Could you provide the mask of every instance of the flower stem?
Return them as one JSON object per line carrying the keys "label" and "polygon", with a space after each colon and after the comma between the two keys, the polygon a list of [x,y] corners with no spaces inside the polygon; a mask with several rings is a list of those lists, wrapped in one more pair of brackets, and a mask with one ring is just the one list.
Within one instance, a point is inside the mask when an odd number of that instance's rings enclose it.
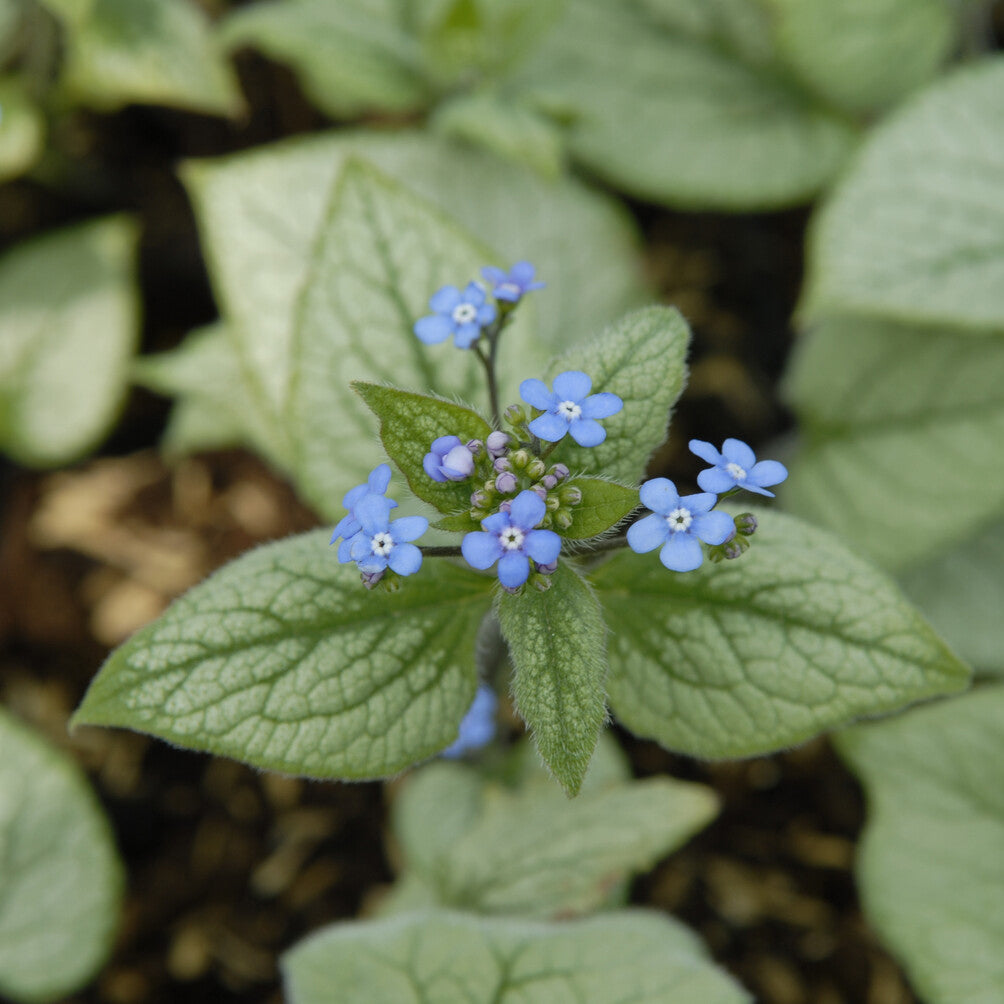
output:
{"label": "flower stem", "polygon": [[593,544],[586,550],[580,553],[584,555],[590,555],[605,552],[622,548],[627,546],[627,539],[626,535],[619,535],[617,536],[603,539],[598,541]]}
{"label": "flower stem", "polygon": [[430,546],[420,548],[424,557],[460,557],[462,553],[460,546],[443,545],[445,546]]}
{"label": "flower stem", "polygon": [[475,344],[475,351],[485,370],[488,387],[491,413],[495,428],[501,428],[501,418],[495,368],[495,362],[499,330],[494,326],[487,334],[489,349],[487,355],[480,344]]}

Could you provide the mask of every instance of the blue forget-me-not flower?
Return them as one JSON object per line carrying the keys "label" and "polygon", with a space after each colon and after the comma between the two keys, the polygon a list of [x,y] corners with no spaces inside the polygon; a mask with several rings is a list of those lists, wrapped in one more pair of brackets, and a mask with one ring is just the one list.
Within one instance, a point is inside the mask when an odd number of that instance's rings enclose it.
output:
{"label": "blue forget-me-not flower", "polygon": [[492,293],[497,300],[517,303],[526,293],[545,287],[545,282],[535,281],[535,268],[530,262],[521,261],[514,264],[508,273],[494,266],[486,266],[481,269],[482,277],[492,284]]}
{"label": "blue forget-me-not flower", "polygon": [[640,501],[653,512],[633,524],[627,531],[628,544],[636,553],[646,553],[661,546],[660,559],[666,568],[679,572],[694,570],[702,564],[704,557],[700,541],[713,545],[721,545],[735,533],[734,521],[726,512],[711,511],[718,498],[709,492],[680,497],[672,480],[657,478],[646,482],[640,488]]}
{"label": "blue forget-me-not flower", "polygon": [[422,563],[422,552],[412,542],[422,535],[428,527],[428,519],[420,516],[408,516],[389,522],[389,509],[381,497],[370,495],[363,499],[353,511],[362,529],[350,539],[348,560],[355,561],[360,571],[366,574],[383,573],[388,567],[399,575],[406,576],[418,571]]}
{"label": "blue forget-me-not flower", "polygon": [[528,423],[529,430],[540,439],[549,442],[558,442],[568,432],[581,447],[595,447],[606,439],[606,431],[596,420],[608,417],[620,411],[624,405],[622,399],[613,393],[590,394],[592,383],[588,375],[579,371],[565,371],[554,378],[552,391],[539,379],[526,379],[519,385],[522,400],[544,413]]}
{"label": "blue forget-me-not flower", "polygon": [[500,583],[508,589],[514,589],[526,583],[530,570],[530,559],[542,565],[549,565],[557,560],[561,549],[561,538],[553,531],[536,528],[544,518],[546,507],[544,500],[533,491],[524,490],[512,500],[509,512],[500,511],[482,520],[483,530],[467,533],[461,544],[462,555],[475,569],[486,570],[498,561],[497,573]]}
{"label": "blue forget-me-not flower", "polygon": [[431,444],[430,451],[423,459],[423,467],[427,475],[433,480],[439,482],[465,480],[474,473],[474,459],[470,448],[456,435],[440,436]]}
{"label": "blue forget-me-not flower", "polygon": [[479,337],[482,329],[494,321],[496,316],[496,306],[487,302],[484,289],[475,282],[470,282],[462,292],[457,287],[450,285],[442,287],[430,298],[429,306],[436,313],[416,320],[413,329],[415,335],[425,344],[438,344],[453,335],[455,347],[468,349]]}
{"label": "blue forget-me-not flower", "polygon": [[765,496],[774,497],[774,493],[765,488],[779,484],[787,478],[788,472],[782,464],[773,460],[757,461],[753,450],[744,442],[730,437],[724,441],[721,453],[711,443],[694,439],[689,442],[689,450],[714,466],[701,472],[697,478],[699,486],[705,491],[720,494],[735,488],[741,488]]}
{"label": "blue forget-me-not flower", "polygon": [[339,538],[345,538],[339,546],[338,557],[343,563],[351,560],[349,553],[352,538],[361,531],[361,526],[355,514],[356,507],[366,498],[373,497],[381,500],[388,513],[399,504],[395,501],[384,497],[391,478],[391,468],[385,463],[375,468],[370,474],[366,483],[355,487],[346,493],[343,499],[343,505],[349,512],[334,528],[330,543],[334,544]]}
{"label": "blue forget-me-not flower", "polygon": [[442,752],[441,756],[448,758],[456,758],[480,749],[493,739],[496,731],[495,715],[498,701],[495,692],[485,684],[480,684],[472,704],[460,723],[458,737],[454,742]]}

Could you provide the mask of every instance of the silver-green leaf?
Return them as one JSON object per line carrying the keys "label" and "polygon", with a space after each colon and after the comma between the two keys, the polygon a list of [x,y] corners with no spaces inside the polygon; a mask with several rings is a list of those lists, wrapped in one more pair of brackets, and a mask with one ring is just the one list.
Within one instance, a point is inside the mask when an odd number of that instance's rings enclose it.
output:
{"label": "silver-green leaf", "polygon": [[111,427],[127,390],[129,364],[138,339],[139,307],[134,271],[137,230],[132,220],[118,215],[78,225],[23,243],[0,259],[0,446],[20,461],[33,466],[55,466],[77,458],[96,445]]}
{"label": "silver-green leaf", "polygon": [[748,756],[784,748],[864,715],[878,715],[926,697],[961,690],[969,684],[969,669],[956,658],[886,576],[845,549],[835,538],[792,517],[761,510],[751,549],[737,560],[704,565],[697,571],[681,574],[664,569],[656,555],[620,554],[590,576],[610,623],[608,696],[613,713],[626,727],[671,749],[709,758]]}
{"label": "silver-green leaf", "polygon": [[689,930],[664,915],[640,911],[626,911],[579,921],[553,924],[506,918],[485,918],[444,911],[426,911],[383,920],[332,925],[297,945],[281,960],[289,1004],[335,1004],[342,1001],[405,1002],[434,1001],[438,1004],[551,1004],[568,1001],[585,1004],[745,1004],[752,999],[708,959],[706,950]]}
{"label": "silver-green leaf", "polygon": [[868,795],[868,819],[858,854],[857,875],[866,916],[905,968],[919,996],[929,1004],[989,1004],[1000,999],[1004,975],[1004,853],[1004,686],[977,688],[972,694],[917,709],[889,721],[857,727],[837,736],[838,749],[863,782]]}
{"label": "silver-green leaf", "polygon": [[229,756],[260,767],[316,777],[371,778],[390,775],[445,748],[453,739],[475,693],[474,645],[478,625],[490,605],[487,580],[455,565],[429,560],[420,572],[421,582],[405,581],[397,593],[365,590],[354,564],[341,565],[328,542],[329,531],[316,531],[259,548],[229,564],[174,603],[159,619],[140,631],[109,657],[74,717],[74,724],[123,726],[146,732],[186,747]]}
{"label": "silver-green leaf", "polygon": [[4,710],[0,709],[0,994],[22,1002],[58,1001],[87,982],[109,954],[119,917],[123,875],[109,826],[87,781],[75,764]]}
{"label": "silver-green leaf", "polygon": [[[0,184],[20,175],[31,168],[42,154],[45,143],[46,125],[41,112],[30,99],[22,81],[15,77],[1,77],[0,82],[0,107],[2,111],[2,121],[0,125]],[[3,41],[0,35],[0,48]]]}

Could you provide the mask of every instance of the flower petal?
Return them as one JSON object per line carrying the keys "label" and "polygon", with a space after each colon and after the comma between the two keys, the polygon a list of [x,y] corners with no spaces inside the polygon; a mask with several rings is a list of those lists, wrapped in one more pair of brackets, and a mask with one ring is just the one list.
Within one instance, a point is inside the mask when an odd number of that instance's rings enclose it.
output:
{"label": "flower petal", "polygon": [[523,550],[539,564],[549,564],[557,560],[560,553],[562,543],[559,534],[549,530],[534,530],[526,535]]}
{"label": "flower petal", "polygon": [[445,435],[435,439],[430,446],[430,450],[442,457],[451,449],[462,444],[459,437],[455,435]]}
{"label": "flower petal", "polygon": [[766,489],[747,483],[742,484],[746,491],[763,496],[774,498],[776,497],[774,493]]}
{"label": "flower petal", "polygon": [[450,313],[461,303],[463,298],[459,290],[456,286],[448,285],[441,288],[430,297],[429,304],[430,308],[440,314],[446,314]]}
{"label": "flower petal", "polygon": [[390,501],[381,495],[369,494],[357,505],[354,513],[360,524],[364,533],[371,537],[376,534],[386,530],[391,506]]}
{"label": "flower petal", "polygon": [[342,563],[347,563],[353,560],[351,551],[355,538],[355,534],[351,537],[348,537],[341,542],[338,549],[338,560]]}
{"label": "flower petal", "polygon": [[528,423],[529,430],[540,439],[549,442],[556,442],[562,439],[569,430],[569,422],[551,412],[546,412]]}
{"label": "flower petal", "polygon": [[700,472],[697,478],[698,485],[705,492],[719,494],[726,492],[737,486],[738,482],[727,472],[719,467],[713,467]]}
{"label": "flower petal", "polygon": [[725,439],[722,450],[722,454],[726,461],[735,463],[747,471],[756,463],[755,453],[745,442],[733,438]]}
{"label": "flower petal", "polygon": [[339,521],[333,531],[330,543],[333,544],[340,538],[349,538],[359,531],[360,527],[358,522],[351,512]]}
{"label": "flower petal", "polygon": [[645,482],[640,489],[640,501],[649,509],[664,516],[679,504],[680,498],[674,483],[666,478],[657,478]]}
{"label": "flower petal", "polygon": [[509,551],[498,562],[498,578],[502,585],[508,588],[515,588],[522,585],[527,579],[529,575],[529,560],[525,554],[517,551]]}
{"label": "flower petal", "polygon": [[546,512],[546,506],[543,500],[535,493],[529,490],[524,490],[513,500],[510,512],[511,524],[525,531],[530,530],[538,526]]}
{"label": "flower petal", "polygon": [[440,459],[434,452],[429,452],[423,458],[423,468],[426,474],[433,480],[437,482],[445,482],[448,478],[439,470],[440,464]]}
{"label": "flower petal", "polygon": [[406,516],[393,521],[389,526],[389,531],[394,542],[399,544],[416,540],[425,533],[428,528],[428,520],[421,516]]}
{"label": "flower petal", "polygon": [[496,309],[494,304],[486,303],[478,308],[477,315],[477,321],[480,326],[484,327],[490,324],[495,320],[496,314]]}
{"label": "flower petal", "polygon": [[369,491],[378,494],[384,494],[388,488],[391,478],[391,469],[388,464],[382,463],[372,470],[368,478],[367,483]]}
{"label": "flower petal", "polygon": [[746,486],[754,485],[761,488],[777,485],[787,478],[788,472],[785,466],[779,462],[772,460],[766,460],[756,463],[748,473],[746,481]]}
{"label": "flower petal", "polygon": [[591,377],[580,371],[565,371],[554,378],[552,386],[556,395],[562,400],[569,400],[577,403],[583,401],[590,392],[592,385]]}
{"label": "flower petal", "polygon": [[351,539],[349,552],[352,560],[359,562],[365,560],[372,552],[371,537],[363,532],[361,532]]}
{"label": "flower petal", "polygon": [[452,334],[454,327],[452,319],[441,314],[435,314],[424,317],[415,322],[413,329],[415,335],[425,344],[435,344],[443,342]]}
{"label": "flower petal", "polygon": [[507,277],[524,289],[533,282],[535,274],[535,266],[531,263],[527,261],[519,261],[512,266]]}
{"label": "flower petal", "polygon": [[386,556],[371,554],[370,555],[357,561],[357,566],[361,572],[372,573],[384,571],[389,563]]}
{"label": "flower petal", "polygon": [[694,570],[703,563],[703,552],[697,539],[688,533],[672,533],[660,553],[660,559],[663,565],[672,571],[683,572]]}
{"label": "flower petal", "polygon": [[343,498],[343,506],[351,512],[358,503],[370,493],[367,483],[355,487],[348,491]]}
{"label": "flower petal", "polygon": [[476,321],[472,321],[457,326],[454,333],[454,343],[457,348],[463,349],[467,349],[480,337],[481,331],[480,325]]}
{"label": "flower petal", "polygon": [[700,493],[681,497],[680,504],[688,509],[694,514],[707,512],[713,508],[717,501],[716,495],[711,493]]}
{"label": "flower petal", "polygon": [[485,303],[485,292],[482,286],[474,280],[468,283],[463,292],[463,301],[477,307]]}
{"label": "flower petal", "polygon": [[522,381],[519,388],[520,396],[524,402],[542,411],[547,411],[558,402],[542,380],[530,378]]}
{"label": "flower petal", "polygon": [[486,570],[501,557],[503,550],[496,534],[480,531],[474,531],[466,534],[461,543],[461,549],[464,559],[473,567],[480,570]]}
{"label": "flower petal", "polygon": [[421,550],[412,543],[403,543],[393,548],[387,558],[388,564],[392,570],[400,575],[405,576],[415,573],[421,568],[423,558]]}
{"label": "flower petal", "polygon": [[606,429],[592,418],[580,418],[570,422],[569,431],[573,439],[582,447],[595,447],[604,441],[606,437]]}
{"label": "flower petal", "polygon": [[621,411],[623,407],[623,400],[614,393],[603,392],[589,396],[582,403],[582,417],[592,419],[600,419],[609,417]]}
{"label": "flower petal", "polygon": [[722,457],[718,450],[711,443],[695,439],[691,439],[688,445],[691,452],[712,465],[716,465],[722,461]]}
{"label": "flower petal", "polygon": [[637,553],[647,553],[664,543],[670,531],[664,517],[656,514],[651,514],[639,520],[630,526],[627,532],[628,545]]}
{"label": "flower petal", "polygon": [[710,545],[718,545],[723,543],[735,534],[735,525],[733,517],[724,512],[716,510],[711,512],[695,514],[689,532]]}
{"label": "flower petal", "polygon": [[511,525],[509,514],[502,512],[497,512],[480,521],[483,529],[497,536]]}
{"label": "flower petal", "polygon": [[498,267],[490,266],[481,267],[481,274],[484,279],[494,285],[507,281],[508,277],[507,273]]}

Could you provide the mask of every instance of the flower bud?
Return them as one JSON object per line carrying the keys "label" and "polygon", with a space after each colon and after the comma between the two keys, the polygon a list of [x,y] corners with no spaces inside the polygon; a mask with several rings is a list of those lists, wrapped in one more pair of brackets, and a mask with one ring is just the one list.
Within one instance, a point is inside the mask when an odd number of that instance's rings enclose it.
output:
{"label": "flower bud", "polygon": [[535,480],[539,479],[545,474],[546,466],[544,462],[538,458],[533,458],[526,468],[526,474]]}
{"label": "flower bud", "polygon": [[555,495],[547,495],[545,492],[545,504],[548,512],[556,512],[559,508],[561,504],[560,500]]}
{"label": "flower bud", "polygon": [[495,481],[495,487],[497,491],[503,494],[509,494],[515,492],[518,486],[518,482],[516,476],[510,471],[504,471],[498,475]]}
{"label": "flower bud", "polygon": [[526,417],[522,407],[518,405],[514,404],[506,408],[503,418],[509,425],[518,426],[526,422]]}
{"label": "flower bud", "polygon": [[574,486],[567,486],[559,490],[558,495],[562,503],[571,506],[578,505],[582,499],[582,493],[580,489]]}
{"label": "flower bud", "polygon": [[527,466],[531,460],[531,456],[527,450],[523,449],[519,449],[511,453],[510,456],[512,467],[519,471],[523,471]]}
{"label": "flower bud", "polygon": [[556,560],[553,562],[545,564],[536,563],[536,571],[542,575],[549,575],[556,571],[559,562]]}
{"label": "flower bud", "polygon": [[470,500],[471,506],[475,508],[487,508],[490,500],[490,494],[482,490],[478,490],[471,494]]}
{"label": "flower bud", "polygon": [[551,579],[546,575],[535,575],[531,577],[532,585],[539,591],[544,592],[550,589],[552,584]]}
{"label": "flower bud", "polygon": [[490,496],[494,495],[495,491],[495,482],[494,478],[488,480],[484,482],[483,486],[483,490]]}
{"label": "flower bud", "polygon": [[539,484],[537,485],[533,485],[529,490],[536,494],[540,499],[546,503],[548,500],[548,492]]}
{"label": "flower bud", "polygon": [[447,479],[453,481],[464,480],[472,475],[474,471],[474,460],[470,449],[462,444],[449,450],[443,458],[442,464],[440,469]]}
{"label": "flower bud", "polygon": [[468,450],[471,452],[472,456],[477,456],[484,447],[484,445],[481,440],[476,439],[472,439],[465,444]]}
{"label": "flower bud", "polygon": [[745,549],[739,544],[738,540],[735,539],[722,545],[722,552],[727,560],[732,560],[737,558],[742,554]]}
{"label": "flower bud", "polygon": [[512,500],[510,499],[505,499],[500,503],[499,507],[499,511],[507,514],[511,512]]}
{"label": "flower bud", "polygon": [[498,473],[500,473],[512,470],[512,464],[509,458],[503,457],[498,457],[493,462],[493,469]]}
{"label": "flower bud", "polygon": [[558,484],[558,480],[553,474],[546,474],[541,480],[541,484],[549,491],[555,488]]}
{"label": "flower bud", "polygon": [[570,472],[568,467],[562,463],[559,463],[552,466],[549,473],[559,482],[568,478]]}
{"label": "flower bud", "polygon": [[554,525],[561,530],[567,530],[572,526],[573,520],[572,514],[567,509],[558,509],[554,514],[553,519]]}
{"label": "flower bud", "polygon": [[507,433],[500,431],[494,431],[488,435],[485,444],[488,452],[493,458],[501,456],[507,451],[511,438]]}
{"label": "flower bud", "polygon": [[375,572],[361,572],[360,578],[367,589],[373,589],[380,581],[383,577],[386,570],[385,568]]}
{"label": "flower bud", "polygon": [[756,531],[758,527],[758,521],[754,514],[746,512],[735,517],[735,523],[736,531],[744,536],[752,536]]}

